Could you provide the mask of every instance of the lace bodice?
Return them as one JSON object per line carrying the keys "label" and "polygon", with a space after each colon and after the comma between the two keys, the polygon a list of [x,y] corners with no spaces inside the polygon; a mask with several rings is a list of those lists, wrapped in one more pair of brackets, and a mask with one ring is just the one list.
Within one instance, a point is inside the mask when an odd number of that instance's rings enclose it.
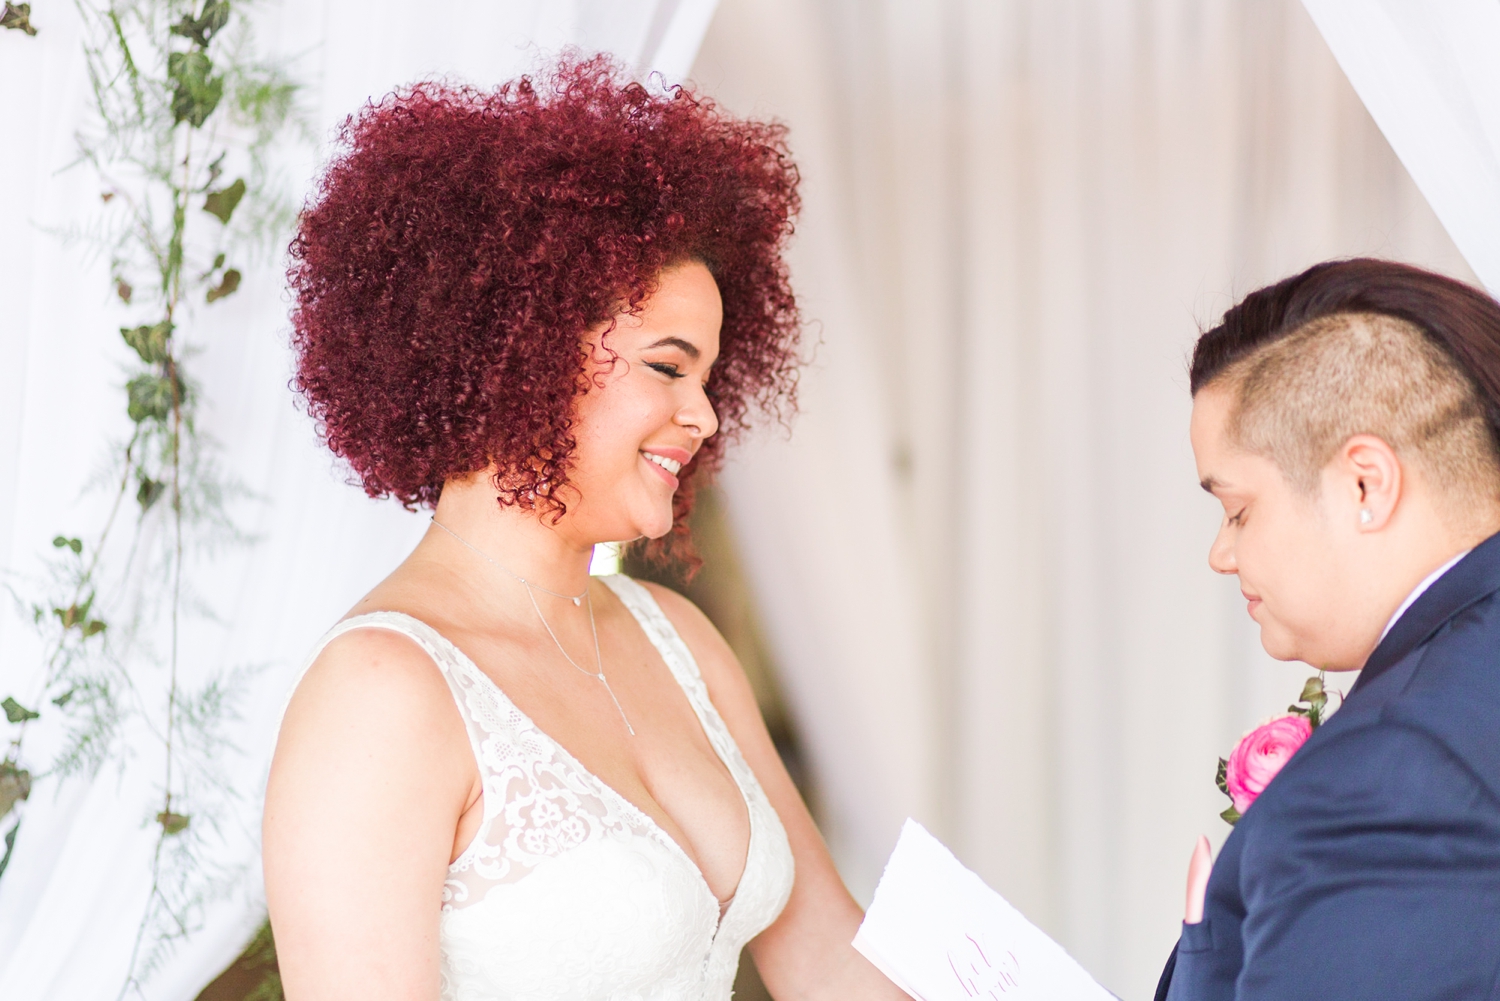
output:
{"label": "lace bodice", "polygon": [[743,946],[778,916],[792,888],[794,862],[780,821],[711,701],[692,655],[647,590],[626,576],[602,578],[631,611],[687,695],[705,733],[746,799],[751,837],[742,878],[722,918],[718,902],[692,860],[652,819],[591,773],[524,715],[466,655],[429,625],[399,612],[377,612],[344,620],[322,639],[313,656],[334,638],[355,628],[384,628],[409,636],[431,656],[454,693],[483,781],[483,819],[473,841],[451,865],[443,892],[440,939],[443,1001],[728,1001]]}

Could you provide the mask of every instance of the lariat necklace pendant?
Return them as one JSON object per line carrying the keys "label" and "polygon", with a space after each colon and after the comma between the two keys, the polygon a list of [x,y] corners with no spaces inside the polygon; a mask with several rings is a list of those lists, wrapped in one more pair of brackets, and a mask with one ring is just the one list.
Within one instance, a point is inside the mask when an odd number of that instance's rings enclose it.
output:
{"label": "lariat necklace pendant", "polygon": [[[620,715],[630,735],[635,737],[635,732],[618,698],[613,691],[602,669],[602,661],[595,617],[589,587],[577,595],[562,594],[533,583],[513,572],[438,521],[434,516],[431,521],[471,551],[521,583],[526,589],[529,598],[544,628],[565,660],[579,672],[597,679],[604,687]],[[569,600],[578,608],[587,598],[590,625],[593,637],[596,659],[596,669],[592,672],[575,662],[563,646],[543,614],[532,589],[540,590],[552,596]]]}

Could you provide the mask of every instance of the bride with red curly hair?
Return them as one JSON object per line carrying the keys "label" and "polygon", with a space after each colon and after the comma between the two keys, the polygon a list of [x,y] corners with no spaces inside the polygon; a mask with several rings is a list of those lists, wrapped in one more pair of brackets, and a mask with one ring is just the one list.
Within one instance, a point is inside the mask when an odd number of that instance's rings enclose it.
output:
{"label": "bride with red curly hair", "polygon": [[372,495],[433,508],[433,524],[413,553],[319,642],[284,716],[267,792],[263,849],[268,901],[288,1001],[727,1000],[746,943],[776,998],[905,997],[849,946],[861,917],[767,734],[746,679],[725,642],[693,604],[666,588],[588,573],[595,544],[646,538],[659,553],[692,558],[685,523],[694,481],[717,468],[725,439],[756,413],[791,407],[800,323],[781,253],[797,209],[797,176],[779,126],[735,119],[683,88],[661,95],[620,81],[602,58],[487,92],[422,83],[351,117],[291,247],[296,385],[327,443]]}

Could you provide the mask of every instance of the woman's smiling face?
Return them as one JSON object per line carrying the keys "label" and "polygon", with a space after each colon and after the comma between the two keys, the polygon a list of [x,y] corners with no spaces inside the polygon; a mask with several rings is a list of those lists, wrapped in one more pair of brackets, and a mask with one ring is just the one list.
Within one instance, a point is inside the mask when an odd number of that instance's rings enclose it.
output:
{"label": "woman's smiling face", "polygon": [[719,351],[722,304],[717,284],[705,265],[691,261],[663,270],[657,291],[645,302],[639,315],[620,315],[609,332],[591,331],[586,337],[595,368],[594,384],[576,400],[574,435],[576,441],[567,494],[569,532],[587,541],[599,542],[661,537],[670,531],[677,474],[718,429],[718,420],[704,388]]}

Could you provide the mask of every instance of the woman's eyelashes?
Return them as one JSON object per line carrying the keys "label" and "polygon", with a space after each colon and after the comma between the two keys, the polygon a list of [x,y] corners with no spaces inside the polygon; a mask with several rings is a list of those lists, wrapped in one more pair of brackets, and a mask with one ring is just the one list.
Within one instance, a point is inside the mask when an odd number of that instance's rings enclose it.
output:
{"label": "woman's eyelashes", "polygon": [[1228,517],[1228,523],[1232,526],[1242,526],[1246,509],[1242,508],[1234,514]]}
{"label": "woman's eyelashes", "polygon": [[684,378],[686,373],[682,372],[677,365],[673,363],[657,362],[647,362],[646,366],[672,379],[677,379]]}

